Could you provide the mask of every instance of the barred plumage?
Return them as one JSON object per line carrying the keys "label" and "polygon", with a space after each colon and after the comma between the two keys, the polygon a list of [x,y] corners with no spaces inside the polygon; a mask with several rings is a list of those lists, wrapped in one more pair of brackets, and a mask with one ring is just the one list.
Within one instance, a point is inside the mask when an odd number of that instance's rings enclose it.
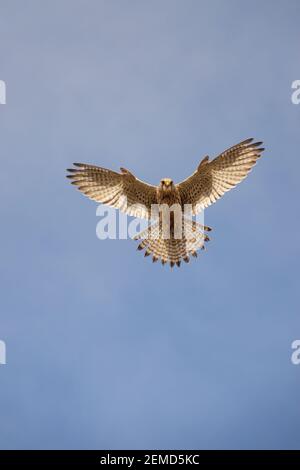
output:
{"label": "barred plumage", "polygon": [[[179,205],[183,211],[185,205],[190,205],[194,216],[216,201],[245,178],[255,164],[264,149],[261,146],[262,142],[253,142],[253,139],[247,139],[221,153],[218,157],[210,162],[208,156],[202,160],[194,174],[178,184],[173,184],[172,180],[166,178],[162,180],[159,186],[150,185],[138,179],[128,170],[121,168],[121,173],[92,165],[80,163],[74,163],[75,168],[69,169],[68,176],[81,192],[91,199],[111,206],[125,212],[129,215],[150,220],[153,216],[152,210],[154,205],[171,207],[174,203]],[[136,238],[142,240],[138,249],[145,249],[145,256],[152,255],[154,261],[160,259],[163,264],[169,262],[171,266],[176,265],[180,266],[181,260],[188,262],[191,255],[197,256],[197,250],[204,248],[204,243],[208,238],[204,231],[211,230],[183,217],[182,222],[185,228],[183,238],[177,239],[174,234],[174,219],[171,219],[171,226],[170,237],[165,239],[163,235],[161,213],[159,218],[152,226],[152,236],[149,235],[149,230],[141,232]]]}

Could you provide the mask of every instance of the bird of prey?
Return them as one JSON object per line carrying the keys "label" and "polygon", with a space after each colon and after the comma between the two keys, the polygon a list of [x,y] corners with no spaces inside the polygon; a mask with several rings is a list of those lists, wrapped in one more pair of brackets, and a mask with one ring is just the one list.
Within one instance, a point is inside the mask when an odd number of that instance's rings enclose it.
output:
{"label": "bird of prey", "polygon": [[[134,238],[141,240],[138,249],[145,250],[145,256],[152,255],[152,261],[161,260],[162,264],[169,263],[172,268],[175,264],[180,267],[181,260],[188,262],[191,255],[196,257],[199,249],[204,249],[204,242],[210,240],[205,232],[210,231],[210,227],[203,226],[191,218],[215,202],[244,179],[253,167],[263,151],[262,142],[254,142],[251,137],[226,150],[210,162],[208,155],[204,157],[193,174],[182,182],[176,184],[169,178],[163,178],[158,186],[148,184],[138,179],[128,170],[120,167],[120,173],[96,166],[82,163],[74,163],[75,168],[70,168],[67,176],[78,189],[89,198],[98,202],[109,205],[135,217],[153,220],[153,207],[158,207],[158,216],[152,225]],[[175,216],[171,213],[169,224],[169,236],[165,236],[163,228],[161,207],[173,207],[174,203],[183,210],[186,205],[190,207],[191,219],[182,214],[181,218],[184,229],[181,237],[176,236],[174,227]]]}

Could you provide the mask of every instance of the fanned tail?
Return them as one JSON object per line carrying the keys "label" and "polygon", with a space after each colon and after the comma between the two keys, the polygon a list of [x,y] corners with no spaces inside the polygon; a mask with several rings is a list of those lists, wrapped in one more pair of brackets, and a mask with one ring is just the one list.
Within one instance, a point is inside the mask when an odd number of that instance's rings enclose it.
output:
{"label": "fanned tail", "polygon": [[189,262],[191,256],[197,257],[197,251],[200,249],[204,250],[205,248],[204,243],[210,240],[205,231],[211,231],[210,227],[204,226],[190,219],[184,218],[182,233],[180,238],[175,238],[174,233],[171,232],[169,237],[165,238],[163,234],[160,222],[158,221],[134,237],[137,240],[142,240],[138,246],[138,250],[145,250],[144,256],[152,256],[153,263],[161,259],[162,264],[170,263],[171,268],[176,264],[179,268],[181,261]]}

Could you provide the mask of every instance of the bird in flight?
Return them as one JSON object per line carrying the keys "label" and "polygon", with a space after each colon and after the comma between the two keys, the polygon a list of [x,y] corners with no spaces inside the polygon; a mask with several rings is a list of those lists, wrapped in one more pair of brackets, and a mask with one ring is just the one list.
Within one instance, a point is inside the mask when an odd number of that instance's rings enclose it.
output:
{"label": "bird in flight", "polygon": [[[161,260],[162,264],[170,263],[171,268],[175,265],[180,266],[182,260],[188,262],[191,256],[197,256],[197,250],[204,249],[204,243],[210,239],[206,233],[212,229],[200,224],[191,218],[215,202],[244,179],[253,167],[263,151],[262,142],[254,142],[251,137],[226,150],[211,161],[208,156],[204,157],[193,174],[182,182],[176,184],[169,178],[163,178],[158,186],[148,184],[138,179],[128,170],[121,168],[120,173],[96,166],[82,163],[74,163],[75,168],[68,169],[68,176],[83,194],[95,201],[109,205],[135,217],[146,219],[150,221],[154,219],[154,223],[135,237],[140,241],[138,249],[145,250],[145,256],[152,255],[152,261]],[[180,228],[184,227],[179,237],[176,232],[176,213],[171,211],[167,226],[169,231],[164,230],[164,210],[175,206],[179,207],[183,214],[179,216]],[[188,205],[191,217],[186,217],[184,209]]]}

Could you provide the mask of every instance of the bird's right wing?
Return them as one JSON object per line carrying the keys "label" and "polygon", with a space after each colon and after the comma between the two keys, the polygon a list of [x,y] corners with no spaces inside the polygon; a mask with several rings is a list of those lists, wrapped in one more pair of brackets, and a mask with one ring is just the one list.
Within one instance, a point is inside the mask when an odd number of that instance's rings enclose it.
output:
{"label": "bird's right wing", "polygon": [[67,177],[72,179],[72,184],[76,185],[81,192],[91,199],[101,203],[109,205],[122,211],[132,216],[147,219],[151,219],[151,206],[157,202],[156,197],[156,187],[148,184],[138,179],[126,169],[121,168],[121,173],[119,173],[103,168],[87,164],[79,163],[74,163],[75,168],[68,169],[69,173]]}
{"label": "bird's right wing", "polygon": [[233,188],[245,178],[255,164],[264,149],[260,147],[262,142],[253,143],[253,139],[247,139],[221,153],[217,158],[209,162],[209,157],[205,157],[199,165],[195,173],[177,185],[181,198],[183,204],[188,204],[192,206],[192,213],[195,215],[203,209],[214,203],[228,191]]}

